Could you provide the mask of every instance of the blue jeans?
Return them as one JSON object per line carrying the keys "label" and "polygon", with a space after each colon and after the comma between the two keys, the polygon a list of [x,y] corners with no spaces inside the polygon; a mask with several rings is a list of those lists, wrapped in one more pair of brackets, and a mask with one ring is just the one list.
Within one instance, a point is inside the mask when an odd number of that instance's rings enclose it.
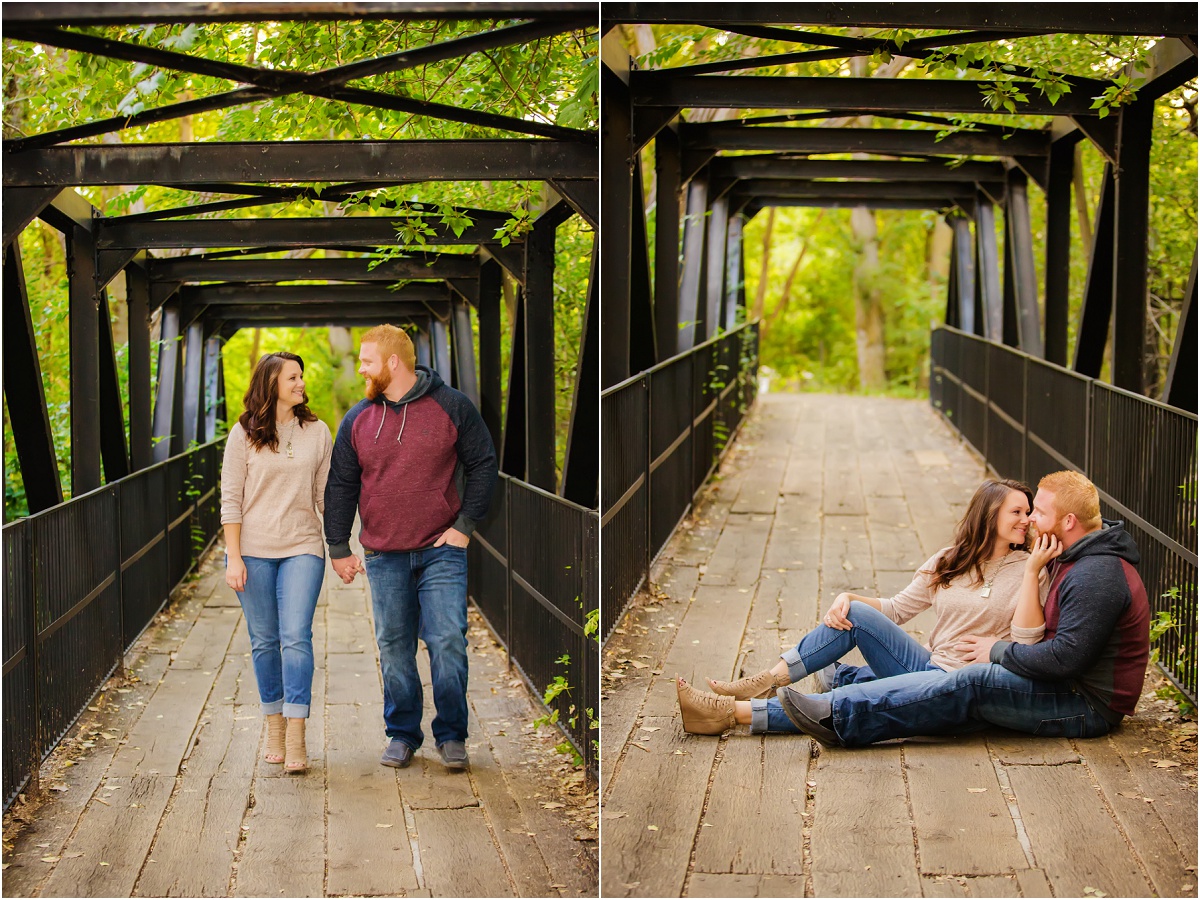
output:
{"label": "blue jeans", "polygon": [[252,646],[252,659],[263,714],[281,714],[290,718],[308,718],[314,667],[312,640],[312,623],[324,576],[325,560],[315,555],[305,554],[286,558],[243,557],[247,572],[245,587],[238,595],[244,614]]}
{"label": "blue jeans", "polygon": [[839,688],[831,693],[834,730],[846,746],[861,746],[889,739],[919,735],[944,735],[965,733],[995,725],[1040,736],[1082,738],[1106,735],[1113,726],[1067,681],[1038,681],[1022,677],[996,664],[974,664],[949,673],[923,672]]}
{"label": "blue jeans", "polygon": [[[945,672],[930,660],[931,653],[879,610],[859,601],[851,601],[847,615],[853,626],[848,630],[836,629],[820,624],[806,635],[795,648],[786,651],[780,656],[788,665],[789,678],[794,682],[831,664],[837,664],[833,685],[837,687],[917,672]],[[798,733],[799,729],[789,719],[776,698],[752,701],[752,732]],[[858,667],[836,662],[857,646],[869,665]]]}
{"label": "blue jeans", "polygon": [[467,642],[467,550],[446,544],[440,547],[408,552],[385,552],[365,551],[365,562],[372,593],[376,638],[380,653],[384,695],[384,720],[387,737],[399,739],[415,750],[424,742],[421,721],[423,709],[422,687],[416,663],[417,639],[425,640],[429,653],[436,716],[431,725],[436,744],[466,740],[468,719],[466,695],[468,675]]}

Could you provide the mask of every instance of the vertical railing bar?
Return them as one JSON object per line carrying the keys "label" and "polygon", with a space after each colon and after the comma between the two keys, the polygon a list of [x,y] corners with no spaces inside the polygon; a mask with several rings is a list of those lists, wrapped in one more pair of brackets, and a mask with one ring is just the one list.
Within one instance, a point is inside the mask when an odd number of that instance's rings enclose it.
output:
{"label": "vertical railing bar", "polygon": [[506,636],[505,644],[507,672],[511,675],[512,667],[512,646],[514,637],[512,629],[512,577],[513,569],[512,564],[513,542],[511,527],[512,514],[511,516],[512,493],[509,489],[508,479],[502,477],[501,482],[504,493],[505,537],[504,558],[505,562],[505,590],[504,609]]}
{"label": "vertical railing bar", "polygon": [[26,641],[28,649],[30,678],[32,687],[32,718],[29,745],[29,789],[32,796],[40,795],[41,729],[42,716],[40,682],[41,655],[38,637],[38,570],[38,556],[35,550],[37,543],[34,538],[41,520],[37,520],[26,527],[26,546],[27,572],[29,579],[29,610]]}

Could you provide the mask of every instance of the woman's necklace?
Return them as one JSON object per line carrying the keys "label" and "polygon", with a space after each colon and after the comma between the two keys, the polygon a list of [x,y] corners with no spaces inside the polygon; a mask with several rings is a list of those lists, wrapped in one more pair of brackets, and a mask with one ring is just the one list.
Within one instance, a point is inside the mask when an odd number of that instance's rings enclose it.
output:
{"label": "woman's necklace", "polygon": [[986,571],[985,574],[985,581],[979,597],[986,599],[990,597],[991,592],[991,588],[996,576],[1002,567],[1004,562],[1011,553],[1011,549],[997,564],[995,569],[992,574],[991,578],[986,578]]}
{"label": "woman's necklace", "polygon": [[283,426],[276,426],[279,427],[284,427],[288,429],[288,434],[285,449],[286,455],[289,459],[294,458],[292,439],[296,422],[296,419],[293,415],[293,418]]}

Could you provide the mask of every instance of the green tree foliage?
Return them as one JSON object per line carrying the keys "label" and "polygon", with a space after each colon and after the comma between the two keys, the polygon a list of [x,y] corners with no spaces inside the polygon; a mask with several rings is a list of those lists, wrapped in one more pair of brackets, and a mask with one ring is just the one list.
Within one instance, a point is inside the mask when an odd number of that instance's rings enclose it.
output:
{"label": "green tree foliage", "polygon": [[[851,227],[849,210],[783,209],[758,214],[745,229],[746,292],[751,305],[765,277],[761,361],[791,387],[819,390],[857,390],[859,383],[853,274],[860,249]],[[1044,35],[961,46],[927,53],[922,60],[903,57],[904,45],[915,38],[936,35],[935,31],[820,29],[885,42],[866,60],[839,59],[770,65],[735,73],[807,76],[863,75],[916,79],[943,78],[980,81],[980,112],[947,117],[943,136],[979,123],[1043,129],[1051,118],[1021,114],[1022,105],[1039,94],[1054,102],[1073,89],[1061,74],[1114,82],[1089,100],[1103,115],[1132,100],[1141,81],[1131,74],[1151,56],[1155,39],[1082,35]],[[1152,151],[1149,262],[1150,317],[1147,367],[1152,396],[1160,390],[1196,245],[1196,85],[1192,81],[1157,101]],[[871,282],[882,298],[887,389],[905,394],[927,390],[929,327],[944,317],[949,244],[933,212],[877,211],[880,265]],[[814,48],[799,42],[778,42],[694,26],[625,27],[625,38],[642,68],[667,68],[693,64],[767,57]],[[1103,174],[1103,158],[1086,140],[1079,154],[1086,217],[1072,216],[1069,350],[1072,354],[1087,270],[1090,232]],[[1043,192],[1031,182],[1029,192],[1039,290],[1043,291],[1045,207]],[[927,128],[931,125],[879,116],[805,122],[835,127]],[[692,121],[791,114],[794,110],[702,110],[684,113]],[[654,168],[644,159],[643,175],[650,186]],[[997,115],[994,110],[1016,111],[1016,115]],[[1003,227],[996,236],[1003,249]]]}
{"label": "green tree foliage", "polygon": [[[349,82],[354,87],[573,128],[595,130],[598,126],[597,35],[595,29],[554,36]],[[5,39],[3,136],[21,137],[225,92],[238,86],[227,81]],[[439,22],[337,21],[83,28],[88,33],[211,59],[275,70],[314,72],[397,51],[446,41],[516,22]],[[525,135],[295,94],[231,108],[127,129],[102,138],[126,143],[292,140],[511,138]],[[538,183],[474,182],[409,185],[372,192],[339,205],[318,199],[326,184],[306,184],[308,197],[246,210],[202,214],[211,217],[396,214],[409,229],[398,252],[421,247],[423,213],[412,213],[416,203],[434,206],[433,219],[464,227],[463,208],[488,208],[510,213],[509,236],[519,236],[543,197]],[[52,426],[65,492],[70,493],[68,306],[63,242],[58,232],[36,221],[20,239]],[[347,396],[335,396],[334,384],[344,362],[324,329],[278,328],[239,332],[226,347],[226,392],[230,422],[236,419],[257,353],[286,348],[304,356],[311,406],[333,428],[362,383]],[[559,465],[573,387],[593,231],[574,219],[559,228],[555,296]],[[83,188],[79,191],[106,215],[122,215],[231,199],[230,195],[134,185],[121,188]],[[5,405],[5,519],[25,514],[24,494]],[[118,283],[109,289],[125,403],[128,408],[124,312]],[[506,314],[502,356],[507,373],[511,319]],[[326,255],[318,250],[273,255]]]}

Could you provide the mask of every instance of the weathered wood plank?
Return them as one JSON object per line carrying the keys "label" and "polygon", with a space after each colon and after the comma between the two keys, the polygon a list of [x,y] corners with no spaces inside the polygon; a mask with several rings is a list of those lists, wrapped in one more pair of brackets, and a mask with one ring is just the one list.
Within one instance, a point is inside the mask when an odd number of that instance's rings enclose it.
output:
{"label": "weathered wood plank", "polygon": [[812,883],[815,896],[896,897],[921,896],[921,884],[917,873],[912,822],[900,768],[900,749],[896,745],[858,749],[822,751],[811,780],[816,781],[811,847],[813,864]]}
{"label": "weathered wood plank", "polygon": [[1049,882],[1044,872],[1039,868],[1017,870],[1016,876],[1017,880],[1022,896],[1028,898],[1042,898],[1051,896]]}
{"label": "weathered wood plank", "polygon": [[175,783],[173,774],[160,776],[142,775],[109,778],[82,818],[79,831],[67,846],[40,893],[47,897],[129,897],[145,861],[159,822]]}
{"label": "weathered wood plank", "polygon": [[918,538],[913,528],[907,502],[901,497],[868,496],[866,503],[868,509],[867,522],[869,530],[873,563],[876,570],[897,570],[913,572],[928,558],[923,552]]}
{"label": "weathered wood plank", "polygon": [[1071,741],[1064,738],[1054,738],[1038,737],[1005,730],[1001,730],[988,734],[988,742],[992,752],[999,761],[1007,765],[1058,765],[1080,762],[1080,757]]}
{"label": "weathered wood plank", "polygon": [[860,594],[869,592],[873,580],[873,563],[866,519],[862,516],[825,515],[821,546],[821,565],[823,608],[839,593],[848,590]]}
{"label": "weathered wood plank", "polygon": [[458,809],[445,808],[441,809],[418,809],[413,812],[421,847],[421,861],[425,882],[433,896],[479,897],[513,896],[514,892],[488,829],[482,810],[475,808]]}
{"label": "weathered wood plank", "polygon": [[619,777],[613,783],[602,812],[603,856],[601,895],[607,897],[675,897],[681,894],[703,805],[705,791],[718,743],[717,738],[686,735],[676,722],[664,719],[654,723],[662,726],[649,750],[628,748]]}
{"label": "weathered wood plank", "polygon": [[922,872],[961,875],[990,875],[1011,872],[1028,864],[1010,816],[984,739],[978,735],[936,744],[907,744],[904,750],[904,762],[909,788]]}
{"label": "weathered wood plank", "polygon": [[1004,875],[966,876],[939,875],[921,879],[925,897],[1022,897],[1016,876]]}
{"label": "weathered wood plank", "polygon": [[378,703],[356,706],[349,704],[327,704],[328,729],[326,770],[327,774],[327,870],[326,891],[334,895],[386,895],[419,887],[413,865],[412,852],[395,771],[379,764]]}
{"label": "weathered wood plank", "polygon": [[770,570],[800,568],[816,572],[821,562],[822,519],[818,505],[810,503],[794,496],[784,496],[779,502],[775,516],[774,525],[763,561],[763,568]]}
{"label": "weathered wood plank", "polygon": [[733,586],[752,588],[758,579],[767,541],[770,534],[773,517],[764,515],[741,515],[731,514],[727,520],[705,570],[701,575],[701,584]]}
{"label": "weathered wood plank", "polygon": [[823,510],[826,515],[861,516],[866,512],[859,465],[859,455],[856,449],[855,428],[853,420],[847,416],[830,423],[826,431],[823,477]]}
{"label": "weathered wood plank", "polygon": [[819,576],[815,569],[794,570],[764,571],[749,621],[759,627],[773,626],[781,630],[796,629],[806,632],[817,623],[823,610],[819,607]]}
{"label": "weathered wood plank", "polygon": [[1008,773],[1039,868],[1044,869],[1056,896],[1083,896],[1084,887],[1091,887],[1112,896],[1147,896],[1150,887],[1131,854],[1127,852],[1124,839],[1113,820],[1112,814],[1092,786],[1083,765],[1017,766],[1009,768]]}
{"label": "weathered wood plank", "polygon": [[365,704],[378,714],[374,722],[380,753],[385,743],[382,713],[382,693],[380,669],[377,657],[374,652],[330,652],[327,657],[328,676],[328,704]]}
{"label": "weathered wood plank", "polygon": [[695,871],[717,873],[751,873],[793,875],[803,875],[801,840],[811,742],[806,736],[735,736],[725,743],[723,757],[718,763],[696,845]]}
{"label": "weathered wood plank", "polygon": [[685,896],[701,898],[751,898],[759,896],[758,891],[761,876],[757,874],[714,874],[698,872],[690,877]]}

